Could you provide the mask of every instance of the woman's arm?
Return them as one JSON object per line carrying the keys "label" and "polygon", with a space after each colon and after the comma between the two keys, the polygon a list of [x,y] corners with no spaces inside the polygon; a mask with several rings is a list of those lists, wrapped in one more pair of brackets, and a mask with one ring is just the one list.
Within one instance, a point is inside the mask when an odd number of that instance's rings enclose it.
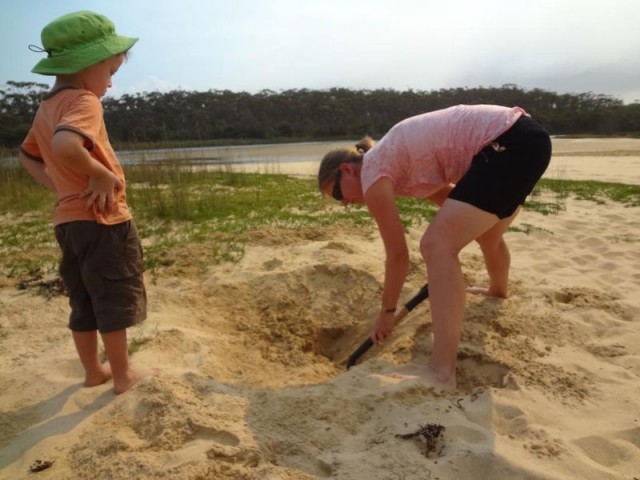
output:
{"label": "woman's arm", "polygon": [[409,256],[404,229],[397,208],[391,179],[384,177],[374,183],[367,191],[364,197],[365,203],[377,223],[385,248],[386,256],[384,285],[382,299],[381,312],[373,326],[372,339],[377,342],[383,340],[393,330],[393,312],[385,312],[385,310],[397,307],[397,303],[408,272]]}

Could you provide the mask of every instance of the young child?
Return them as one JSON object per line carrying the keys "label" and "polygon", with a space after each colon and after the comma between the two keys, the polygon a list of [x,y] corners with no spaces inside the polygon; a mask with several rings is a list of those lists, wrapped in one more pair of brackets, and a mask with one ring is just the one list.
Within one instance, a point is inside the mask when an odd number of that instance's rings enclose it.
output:
{"label": "young child", "polygon": [[[113,376],[115,394],[124,393],[140,379],[156,371],[133,369],[129,362],[126,329],[146,319],[146,293],[143,281],[143,263],[141,243],[126,201],[123,170],[108,140],[100,99],[111,85],[111,79],[125,60],[128,51],[138,40],[118,35],[112,22],[104,16],[90,11],[78,11],[58,18],[44,27],[41,36],[43,50],[48,56],[38,62],[32,71],[39,74],[57,76],[52,89],[40,104],[31,128],[21,147],[20,161],[35,179],[57,195],[53,219],[55,235],[62,252],[60,272],[69,293],[70,312],[69,325],[77,351],[85,371],[85,387],[101,385]],[[109,360],[103,364],[99,360],[97,334],[99,330]]]}
{"label": "young child", "polygon": [[340,202],[366,204],[377,224],[386,250],[385,275],[380,312],[372,324],[371,339],[381,343],[394,329],[394,313],[408,271],[409,255],[403,227],[395,201],[395,196],[411,196],[432,201],[441,207],[421,238],[420,249],[428,272],[433,336],[433,350],[428,365],[393,375],[403,379],[418,379],[448,391],[456,390],[456,361],[465,305],[465,285],[458,257],[459,252],[474,239],[480,245],[489,278],[488,288],[468,288],[466,292],[506,298],[510,261],[510,254],[503,235],[548,165],[551,157],[551,140],[545,129],[521,109],[490,105],[460,105],[405,119],[396,125],[376,144],[368,137],[353,147],[334,150],[325,156],[319,168],[318,181],[320,190]]}

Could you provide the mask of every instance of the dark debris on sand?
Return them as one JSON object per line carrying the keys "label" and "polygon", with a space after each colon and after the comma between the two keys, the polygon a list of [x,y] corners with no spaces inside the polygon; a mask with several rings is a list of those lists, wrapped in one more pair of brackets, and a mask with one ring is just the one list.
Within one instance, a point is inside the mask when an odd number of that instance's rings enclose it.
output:
{"label": "dark debris on sand", "polygon": [[35,473],[37,473],[45,470],[49,468],[53,465],[54,461],[48,460],[36,459],[30,467],[30,472]]}
{"label": "dark debris on sand", "polygon": [[445,426],[438,424],[428,424],[424,425],[420,425],[418,429],[414,432],[403,434],[395,434],[396,438],[405,439],[411,439],[418,438],[425,443],[424,456],[429,457],[440,456],[444,446],[444,436]]}
{"label": "dark debris on sand", "polygon": [[61,277],[57,276],[49,279],[44,278],[42,274],[38,273],[32,277],[18,282],[17,287],[18,290],[37,289],[37,293],[48,299],[58,296],[66,294],[66,289]]}

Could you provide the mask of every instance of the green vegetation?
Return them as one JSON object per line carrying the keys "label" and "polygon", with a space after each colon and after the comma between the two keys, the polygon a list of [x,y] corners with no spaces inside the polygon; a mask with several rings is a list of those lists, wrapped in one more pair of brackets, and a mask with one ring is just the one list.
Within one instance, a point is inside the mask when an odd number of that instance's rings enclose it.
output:
{"label": "green vegetation", "polygon": [[538,188],[547,189],[563,196],[573,195],[577,198],[596,202],[602,204],[611,201],[622,203],[630,207],[636,206],[640,206],[640,186],[636,185],[591,181],[561,180],[547,179],[543,179],[538,183]]}
{"label": "green vegetation", "polygon": [[[135,336],[129,339],[128,344],[128,354],[131,356],[140,350],[142,346],[149,342],[155,338],[159,335],[159,327],[157,323],[154,323],[149,332],[149,326],[146,322],[142,323],[136,331]],[[106,352],[102,355],[104,355],[104,360],[106,360]]]}
{"label": "green vegetation", "polygon": [[534,232],[544,232],[548,234],[554,234],[550,230],[534,226],[528,223],[523,223],[518,226],[513,226],[513,225],[509,227],[509,231],[514,232],[519,232],[527,234],[530,234]]}
{"label": "green vegetation", "polygon": [[[402,118],[463,103],[476,104],[520,105],[538,120],[554,135],[640,135],[640,103],[625,105],[619,99],[590,92],[569,94],[560,94],[540,89],[526,90],[511,83],[498,87],[454,88],[429,91],[412,90],[398,91],[388,89],[358,90],[335,88],[324,90],[295,89],[280,91],[263,90],[254,94],[224,90],[194,91],[146,92],[103,99],[105,120],[111,141],[118,150],[186,146],[207,146],[224,144],[293,142],[303,140],[355,139],[368,134],[377,139]],[[39,103],[50,86],[40,83],[7,81],[0,89],[0,147],[16,149],[25,137]]]}
{"label": "green vegetation", "polygon": [[[331,239],[336,234],[347,231],[375,232],[375,225],[365,208],[352,206],[344,209],[319,194],[314,180],[294,178],[285,175],[237,173],[228,168],[212,170],[179,162],[140,164],[127,167],[128,198],[144,244],[146,267],[152,274],[161,269],[173,269],[176,274],[189,269],[203,269],[217,263],[241,260],[247,243],[270,242],[274,239],[301,242],[316,239]],[[45,189],[35,183],[16,163],[0,163],[0,219],[2,226],[0,233],[0,284],[11,278],[13,283],[55,271],[59,254],[49,221],[55,199]],[[640,206],[640,186],[588,181],[556,180],[543,179],[524,208],[552,215],[563,209],[565,198],[572,196],[600,203],[614,201],[630,206]],[[430,203],[411,198],[400,198],[399,207],[405,226],[421,224],[429,220],[437,210]]]}

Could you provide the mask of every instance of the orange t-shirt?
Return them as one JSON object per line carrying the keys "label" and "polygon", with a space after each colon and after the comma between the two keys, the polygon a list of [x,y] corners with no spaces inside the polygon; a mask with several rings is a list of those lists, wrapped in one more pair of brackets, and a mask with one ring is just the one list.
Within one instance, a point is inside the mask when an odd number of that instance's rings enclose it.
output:
{"label": "orange t-shirt", "polygon": [[54,225],[75,221],[86,220],[108,225],[121,223],[132,218],[126,202],[125,188],[116,195],[116,206],[111,213],[98,212],[95,205],[90,210],[85,209],[87,198],[79,198],[79,194],[87,188],[89,177],[74,171],[63,163],[53,155],[51,146],[53,137],[56,132],[63,130],[76,132],[84,138],[84,145],[92,157],[108,168],[125,184],[124,172],[110,144],[104,122],[102,105],[97,96],[87,90],[74,88],[64,88],[50,93],[40,104],[31,128],[22,144],[22,152],[29,158],[44,162],[48,174],[52,180],[57,192],[57,200],[53,221]]}

